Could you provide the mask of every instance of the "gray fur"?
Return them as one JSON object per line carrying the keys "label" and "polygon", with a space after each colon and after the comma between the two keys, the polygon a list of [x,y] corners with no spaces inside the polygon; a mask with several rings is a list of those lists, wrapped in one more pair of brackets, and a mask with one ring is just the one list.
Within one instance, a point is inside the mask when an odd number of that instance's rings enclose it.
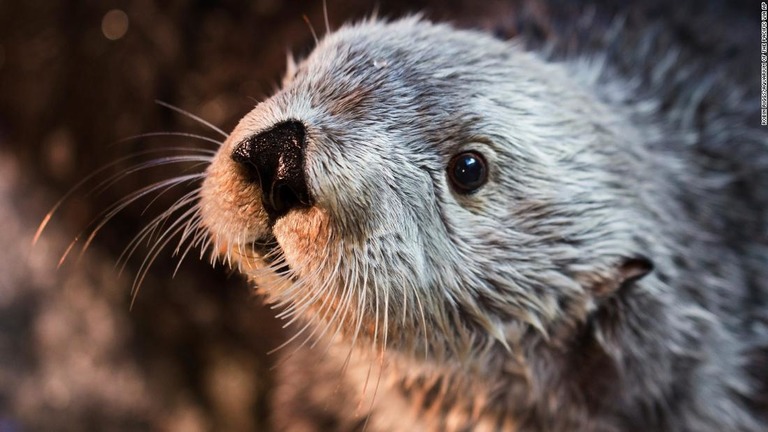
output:
{"label": "gray fur", "polygon": [[[765,180],[768,138],[764,131],[746,127],[730,131],[728,116],[712,114],[703,127],[691,128],[696,94],[663,108],[657,90],[680,78],[670,72],[655,84],[635,85],[605,55],[569,56],[556,61],[483,34],[409,18],[389,23],[371,20],[330,33],[286,78],[282,90],[246,115],[218,152],[202,190],[201,210],[217,251],[223,250],[271,301],[282,305],[300,336],[284,350],[283,383],[276,396],[275,421],[287,430],[365,430],[676,431],[759,431],[768,427],[765,398],[767,350],[765,320],[768,256]],[[291,212],[269,228],[257,187],[248,183],[229,156],[236,144],[284,120],[300,120],[308,130],[306,166],[315,207]],[[469,149],[480,151],[490,164],[490,182],[473,195],[457,195],[446,179],[446,165],[454,154]],[[280,245],[278,263],[270,265],[250,244],[273,235]],[[654,271],[641,268],[635,279],[634,265],[651,261]],[[724,93],[723,107],[739,106]],[[276,268],[287,262],[291,270],[280,275]],[[721,91],[713,84],[703,93]]]}

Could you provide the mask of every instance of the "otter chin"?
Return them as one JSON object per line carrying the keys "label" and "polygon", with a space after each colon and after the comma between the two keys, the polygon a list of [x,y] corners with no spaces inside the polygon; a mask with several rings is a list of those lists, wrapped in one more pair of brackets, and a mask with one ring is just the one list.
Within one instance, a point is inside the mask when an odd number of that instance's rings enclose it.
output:
{"label": "otter chin", "polygon": [[[298,330],[281,367],[274,405],[276,424],[287,430],[323,430],[319,417],[333,418],[331,430],[516,430],[529,431],[762,430],[766,425],[756,381],[745,358],[757,351],[749,335],[752,317],[736,313],[752,294],[765,295],[765,280],[748,284],[758,270],[743,257],[744,248],[729,248],[729,228],[748,215],[713,216],[736,198],[724,192],[706,164],[698,160],[688,144],[671,142],[660,112],[643,106],[610,68],[599,62],[553,62],[517,44],[413,17],[390,22],[371,20],[345,26],[321,39],[308,57],[290,66],[281,89],[243,117],[210,164],[200,195],[202,217],[216,250],[244,273]],[[756,256],[768,256],[765,241],[747,248]]]}

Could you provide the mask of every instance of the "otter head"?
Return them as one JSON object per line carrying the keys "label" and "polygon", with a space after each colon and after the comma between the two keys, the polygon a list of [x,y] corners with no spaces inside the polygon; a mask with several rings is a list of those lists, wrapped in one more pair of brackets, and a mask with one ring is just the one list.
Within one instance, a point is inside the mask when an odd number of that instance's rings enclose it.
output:
{"label": "otter head", "polygon": [[269,298],[285,307],[285,316],[296,316],[312,324],[311,336],[334,335],[355,343],[373,343],[396,352],[452,356],[493,347],[508,349],[527,335],[551,337],[581,323],[600,299],[649,269],[633,236],[632,191],[622,187],[621,155],[614,142],[632,139],[614,123],[614,116],[587,92],[578,90],[560,67],[549,65],[513,45],[482,35],[410,18],[390,23],[371,21],[343,28],[320,41],[311,55],[290,70],[281,90],[245,116],[222,146],[208,171],[201,195],[204,222],[219,252],[235,262]]}

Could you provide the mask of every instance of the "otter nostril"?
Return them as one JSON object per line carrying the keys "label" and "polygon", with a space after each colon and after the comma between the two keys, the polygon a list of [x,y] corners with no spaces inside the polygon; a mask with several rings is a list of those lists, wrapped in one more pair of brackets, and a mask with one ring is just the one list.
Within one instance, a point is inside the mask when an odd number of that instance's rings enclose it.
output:
{"label": "otter nostril", "polygon": [[308,206],[308,199],[300,189],[297,193],[290,185],[282,182],[279,182],[274,184],[272,193],[263,195],[264,199],[271,200],[268,204],[276,213],[282,215],[292,208]]}
{"label": "otter nostril", "polygon": [[296,121],[281,122],[265,131],[247,139],[236,146],[231,156],[234,161],[241,165],[247,170],[250,180],[258,182],[262,190],[262,203],[269,216],[273,221],[295,208],[312,206],[312,201],[306,181],[304,165],[304,153],[306,146],[304,125]]}

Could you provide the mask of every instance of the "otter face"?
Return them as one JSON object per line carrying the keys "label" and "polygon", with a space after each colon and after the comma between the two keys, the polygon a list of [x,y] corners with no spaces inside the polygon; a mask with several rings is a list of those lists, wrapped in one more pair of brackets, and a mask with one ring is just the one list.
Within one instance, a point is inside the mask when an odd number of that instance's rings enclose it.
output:
{"label": "otter face", "polygon": [[[564,72],[510,45],[484,36],[410,18],[392,23],[368,22],[342,29],[320,41],[314,52],[286,77],[283,89],[245,116],[220,149],[208,171],[201,194],[203,218],[218,251],[237,264],[271,300],[286,307],[284,316],[298,316],[315,325],[310,336],[333,335],[407,353],[423,352],[451,356],[493,346],[509,347],[526,334],[552,333],[581,321],[594,302],[588,285],[610,277],[624,253],[625,228],[615,193],[584,189],[580,177],[591,176],[591,183],[615,184],[601,167],[601,157],[611,150],[581,152],[616,139],[606,128],[585,119],[611,118],[593,98],[574,89]],[[571,214],[581,212],[589,223],[574,224]],[[609,256],[597,256],[592,250],[609,250]]]}

